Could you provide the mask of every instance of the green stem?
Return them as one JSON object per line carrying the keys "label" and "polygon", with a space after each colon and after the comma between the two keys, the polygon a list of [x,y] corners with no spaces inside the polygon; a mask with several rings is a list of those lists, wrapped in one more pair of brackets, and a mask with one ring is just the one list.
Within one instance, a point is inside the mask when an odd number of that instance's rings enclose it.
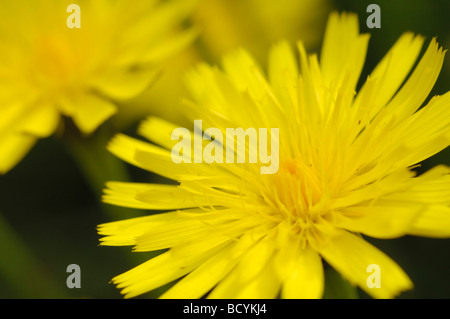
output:
{"label": "green stem", "polygon": [[[76,133],[65,137],[65,142],[69,147],[69,151],[84,175],[85,180],[90,186],[92,193],[100,203],[102,192],[107,181],[117,181],[128,182],[130,179],[125,163],[121,160],[117,158],[106,149],[108,143],[113,134],[109,126],[104,125],[95,132],[91,137],[85,138]],[[102,209],[106,216],[110,220],[121,220],[142,215],[141,211],[134,209],[130,209],[122,207],[101,203]]]}
{"label": "green stem", "polygon": [[0,272],[5,280],[15,291],[18,297],[27,299],[36,298],[41,298],[45,299],[54,298],[68,298],[64,281],[60,286],[56,284],[37,259],[34,254],[20,238],[0,213]]}

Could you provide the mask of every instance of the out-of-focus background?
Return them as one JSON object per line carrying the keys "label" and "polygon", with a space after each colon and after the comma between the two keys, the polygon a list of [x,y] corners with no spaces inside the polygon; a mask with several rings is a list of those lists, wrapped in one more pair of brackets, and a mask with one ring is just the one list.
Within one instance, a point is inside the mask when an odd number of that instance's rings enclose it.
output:
{"label": "out-of-focus background", "polygon": [[[115,286],[109,283],[110,279],[147,259],[151,255],[146,253],[131,253],[131,247],[100,247],[96,227],[99,223],[141,215],[144,211],[111,208],[101,203],[98,183],[109,176],[99,176],[96,184],[90,182],[67,146],[57,135],[40,141],[17,167],[0,179],[0,298],[122,298]],[[148,91],[128,103],[142,110],[142,114],[131,119],[131,125],[123,126],[122,132],[134,136],[139,121],[147,114],[155,114],[177,122],[183,122],[175,106],[184,92],[182,85],[182,73],[201,58],[211,63],[217,63],[221,54],[238,46],[246,47],[264,66],[267,48],[277,39],[286,38],[293,42],[303,38],[310,50],[319,50],[328,13],[333,10],[358,12],[361,32],[372,33],[364,74],[363,79],[404,31],[410,31],[424,35],[428,43],[434,36],[444,48],[450,48],[450,1],[404,0],[355,1],[351,0],[202,0],[193,15],[191,23],[198,25],[204,30],[193,45],[170,60],[159,81]],[[399,298],[450,298],[450,239],[433,239],[413,237],[391,240],[369,240],[395,260],[409,274],[415,285],[414,290],[402,294]],[[431,95],[442,94],[450,89],[450,58],[447,56],[441,73]],[[381,29],[370,29],[366,26],[367,6],[373,2],[381,7]],[[68,289],[66,285],[67,267],[72,263],[81,267],[81,288]],[[438,164],[450,164],[449,148],[423,163],[420,172]],[[133,181],[151,181],[158,178],[136,168],[127,167]],[[93,147],[89,150],[92,159],[113,157],[105,150]],[[159,293],[153,292],[142,297],[153,297]],[[360,291],[361,298],[368,297]]]}

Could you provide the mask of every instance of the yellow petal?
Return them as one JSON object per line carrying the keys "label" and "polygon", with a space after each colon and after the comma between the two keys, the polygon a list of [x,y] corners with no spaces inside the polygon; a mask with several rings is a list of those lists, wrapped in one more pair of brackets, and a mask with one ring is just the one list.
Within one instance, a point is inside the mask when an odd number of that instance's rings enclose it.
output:
{"label": "yellow petal", "polygon": [[[267,114],[254,111],[262,109],[261,104],[254,101],[251,97],[245,86],[241,87],[242,84],[235,84],[233,76],[224,73],[216,68],[213,68],[205,64],[199,64],[198,66],[186,74],[186,84],[194,98],[201,103],[196,104],[190,103],[184,103],[194,118],[201,118],[205,126],[221,128],[224,132],[226,127],[231,127],[237,120],[244,127],[271,127],[267,124],[270,118]],[[244,54],[243,59],[247,59],[250,64],[250,75],[257,78],[253,80],[261,82],[261,73],[252,74],[257,72],[251,67],[253,63],[248,55]],[[234,112],[229,106],[231,103],[241,110],[239,114]],[[226,58],[231,60],[240,54],[237,53]],[[260,91],[263,95],[266,88]],[[210,111],[213,105],[213,112]]]}
{"label": "yellow petal", "polygon": [[220,202],[215,202],[213,197],[203,193],[198,194],[189,191],[179,186],[171,185],[162,185],[152,184],[152,187],[147,190],[140,192],[136,196],[137,200],[147,203],[149,209],[162,210],[179,209],[195,207],[212,206],[220,204]]}
{"label": "yellow petal", "polygon": [[413,224],[408,232],[408,234],[417,236],[421,236],[435,238],[450,238],[450,207],[441,205],[431,205],[421,214],[418,217]]}
{"label": "yellow petal", "polygon": [[74,105],[75,109],[75,113],[73,115],[73,119],[75,123],[78,127],[83,133],[88,134],[92,133],[94,130],[115,113],[116,113],[117,109],[115,105],[106,99],[100,98],[94,95],[84,95],[77,98],[72,101]]}
{"label": "yellow petal", "polygon": [[181,245],[191,241],[202,240],[209,238],[221,236],[228,239],[238,237],[246,230],[255,226],[261,222],[257,218],[250,216],[243,218],[240,211],[227,209],[219,209],[211,211],[207,211],[203,209],[196,208],[179,211],[158,214],[102,224],[98,226],[98,233],[103,236],[100,240],[102,245],[112,245],[116,246],[129,245],[135,245],[134,251],[147,251],[163,249]]}
{"label": "yellow petal", "polygon": [[[319,252],[325,260],[347,280],[351,283],[360,287],[368,294],[376,298],[393,298],[403,291],[411,289],[413,285],[410,279],[399,266],[382,252],[361,238],[342,230],[340,234],[334,237],[325,245],[319,246]],[[367,280],[371,274],[367,269],[372,264],[380,266],[380,287],[369,288]]]}
{"label": "yellow petal", "polygon": [[196,163],[182,163],[178,164],[173,161],[171,152],[170,151],[154,145],[132,138],[126,136],[122,134],[117,134],[110,142],[107,147],[113,154],[126,161],[136,166],[158,174],[167,178],[174,180],[180,180],[182,176],[210,176],[212,172],[214,172],[212,165],[199,165]]}
{"label": "yellow petal", "polygon": [[[164,120],[160,118],[152,116],[141,122],[137,132],[142,136],[166,149],[171,151],[174,145],[178,143],[178,140],[172,140],[172,134],[175,129],[179,128],[179,126]],[[202,141],[203,146],[207,143],[203,138],[203,132],[199,133],[195,131],[189,131],[193,139],[198,139]],[[194,153],[196,149],[196,145],[192,146],[190,162],[194,162]],[[198,148],[198,151],[203,152],[203,148]]]}
{"label": "yellow petal", "polygon": [[18,130],[19,131],[39,137],[47,137],[53,133],[56,129],[59,123],[59,114],[55,106],[51,105],[35,105],[31,111],[25,116],[23,120],[20,124]]}
{"label": "yellow petal", "polygon": [[248,246],[248,242],[239,240],[237,244],[228,246],[181,280],[160,297],[162,298],[173,299],[181,299],[200,298],[208,292],[229,273],[238,262],[245,251],[246,246]]}
{"label": "yellow petal", "polygon": [[136,238],[136,246],[134,247],[134,251],[151,251],[169,248],[179,245],[189,240],[206,239],[213,231],[213,225],[216,223],[211,223],[207,224],[201,220],[193,219],[185,219],[170,224],[162,225],[157,229],[152,232],[148,231],[144,234]]}
{"label": "yellow petal", "polygon": [[322,47],[320,64],[325,84],[329,87],[334,86],[338,87],[347,74],[351,76],[350,87],[355,88],[364,64],[369,38],[369,34],[359,34],[359,29],[358,18],[356,14],[345,13],[339,14],[335,12],[330,15],[324,37],[324,42]]}
{"label": "yellow petal", "polygon": [[285,224],[280,224],[279,230],[280,234],[279,251],[275,260],[275,265],[282,282],[281,297],[287,299],[316,299],[322,297],[324,289],[324,272],[321,258],[317,252],[309,245],[302,248],[299,240],[290,231],[290,227]]}
{"label": "yellow petal", "polygon": [[131,70],[108,70],[101,74],[97,75],[89,81],[89,85],[109,97],[120,100],[129,99],[136,96],[145,90],[155,79],[159,72],[159,70],[146,68],[148,69],[142,69],[130,71]]}
{"label": "yellow petal", "polygon": [[394,134],[399,134],[395,138],[399,141],[397,145],[399,149],[397,152],[387,153],[386,156],[396,156],[403,165],[408,166],[415,164],[437,153],[447,147],[450,143],[450,92],[447,92],[446,94],[432,98],[429,103],[398,126]]}
{"label": "yellow petal", "polygon": [[282,287],[282,298],[291,299],[316,299],[322,297],[324,288],[324,278],[323,267],[321,259],[317,253],[309,247],[293,257],[293,263],[290,269],[290,273],[286,275],[286,277]]}
{"label": "yellow petal", "polygon": [[369,183],[368,185],[362,184],[365,187],[361,187],[360,181],[354,177],[349,185],[351,185],[353,189],[349,192],[345,192],[343,187],[342,195],[338,196],[333,200],[332,207],[334,209],[338,209],[344,207],[354,206],[360,203],[376,199],[385,196],[390,196],[386,194],[399,193],[405,189],[409,188],[415,174],[407,168],[403,169],[400,169],[376,181],[376,183]]}
{"label": "yellow petal", "polygon": [[116,156],[121,159],[137,167],[143,168],[144,165],[142,165],[135,159],[136,151],[154,152],[164,158],[170,157],[170,153],[154,145],[127,136],[123,134],[116,134],[107,145],[107,149]]}
{"label": "yellow petal", "polygon": [[284,103],[282,104],[290,105],[296,102],[296,99],[292,99],[293,91],[297,84],[299,73],[297,62],[293,51],[287,42],[281,42],[271,48],[269,60],[269,68],[268,72],[271,86]]}
{"label": "yellow petal", "polygon": [[236,291],[237,295],[233,298],[240,299],[272,299],[276,298],[280,291],[281,283],[279,277],[277,277],[273,262],[269,261],[259,275],[249,283],[240,290]]}
{"label": "yellow petal", "polygon": [[144,191],[157,189],[164,190],[169,190],[174,186],[167,185],[163,185],[130,183],[110,182],[106,184],[107,188],[104,190],[104,194],[102,197],[103,202],[110,204],[133,208],[148,209],[152,209],[154,206],[143,201],[136,199],[136,196]]}
{"label": "yellow petal", "polygon": [[102,224],[98,226],[98,233],[103,236],[106,236],[100,239],[101,245],[108,245],[117,246],[132,245],[136,245],[136,238],[148,232],[150,232],[164,225],[184,220],[185,219],[176,212],[158,214],[134,218],[118,221]]}
{"label": "yellow petal", "polygon": [[28,152],[33,146],[37,140],[35,137],[29,135],[23,134],[15,134],[12,133],[4,135],[0,138],[0,174],[5,174],[15,166]]}
{"label": "yellow petal", "polygon": [[442,67],[445,53],[433,37],[424,55],[415,69],[406,82],[388,105],[387,107],[392,109],[399,118],[402,119],[414,113],[419,108],[430,92],[436,81]]}
{"label": "yellow petal", "polygon": [[[424,42],[424,38],[420,36],[415,36],[411,33],[405,33],[399,38],[386,55],[378,64],[370,75],[370,79],[376,80],[373,97],[371,102],[373,105],[369,110],[369,118],[372,119],[378,112],[392,97],[401,85],[415,63]],[[360,97],[363,96],[368,88],[366,83],[358,93],[358,97],[355,104],[364,107],[364,102],[361,103]]]}
{"label": "yellow petal", "polygon": [[[277,294],[280,282],[276,275],[271,259],[275,250],[275,242],[272,235],[269,234],[254,244],[245,254],[239,263],[225,279],[218,284],[208,297],[213,299],[220,298],[274,298]],[[267,287],[263,287],[264,280],[267,280]]]}
{"label": "yellow petal", "polygon": [[370,204],[350,207],[341,209],[335,213],[334,225],[355,232],[378,238],[394,238],[402,236],[406,234],[415,220],[425,209],[425,205],[415,203],[394,201],[381,199]]}
{"label": "yellow petal", "polygon": [[221,250],[226,247],[226,243],[218,243],[211,242],[207,249],[193,253],[189,255],[183,254],[179,254],[175,251],[170,250],[116,277],[112,281],[116,284],[118,288],[122,288],[121,293],[125,295],[125,298],[130,298],[148,292],[183,276],[195,269]]}
{"label": "yellow petal", "polygon": [[171,150],[174,145],[174,141],[171,140],[172,132],[179,126],[164,120],[160,118],[154,117],[150,117],[143,121],[142,121],[138,129],[138,133],[151,141]]}
{"label": "yellow petal", "polygon": [[181,211],[178,212],[179,219],[167,224],[149,229],[141,235],[136,237],[134,251],[149,251],[175,247],[190,241],[201,241],[211,237],[222,235],[229,239],[239,235],[257,224],[255,218],[238,216],[231,210],[226,209],[211,212],[192,209],[193,210]]}
{"label": "yellow petal", "polygon": [[138,166],[167,178],[175,180],[180,180],[188,176],[207,176],[214,175],[214,165],[200,165],[197,163],[180,163],[178,164],[174,162],[169,151],[162,153],[163,149],[157,152],[151,151],[142,151],[140,150],[136,151],[134,159],[138,164]]}
{"label": "yellow petal", "polygon": [[156,63],[160,63],[175,53],[180,51],[189,45],[197,36],[199,32],[195,29],[191,29],[183,32],[181,32],[177,35],[178,36],[158,44],[157,46],[152,47],[148,54],[143,54],[139,59],[140,61],[144,62]]}
{"label": "yellow petal", "polygon": [[299,76],[298,71],[299,73],[297,62],[293,51],[288,42],[284,41],[280,42],[273,46],[270,52],[269,63],[269,75],[271,86],[278,89],[286,86],[286,80],[289,81],[288,84],[295,84]]}
{"label": "yellow petal", "polygon": [[[2,101],[0,121],[0,134],[7,134],[8,131],[12,131],[16,129],[19,122],[24,119],[36,103],[37,98],[35,94],[29,92],[25,93],[20,91],[12,93],[13,88],[5,88],[0,86],[0,100]],[[9,93],[12,96],[8,96]]]}
{"label": "yellow petal", "polygon": [[406,189],[394,192],[385,196],[386,199],[407,202],[412,202],[439,205],[450,205],[450,167],[443,165],[438,165],[419,176],[411,180],[412,184]]}
{"label": "yellow petal", "polygon": [[251,96],[256,100],[261,100],[267,92],[264,88],[268,86],[266,82],[261,68],[245,50],[241,49],[233,52],[223,57],[223,69],[237,89],[242,92],[248,90]]}
{"label": "yellow petal", "polygon": [[[173,53],[184,48],[191,43],[197,34],[195,29],[184,31],[179,31],[173,35],[173,30],[176,30],[182,20],[189,16],[198,0],[177,0],[160,3],[156,6],[146,3],[143,6],[149,5],[154,8],[136,8],[135,10],[149,13],[139,19],[131,25],[126,25],[127,29],[127,37],[124,37],[121,44],[124,49],[114,63],[121,65],[129,65],[137,62],[143,64],[161,62],[161,59],[169,57]],[[137,49],[130,51],[129,47]]]}
{"label": "yellow petal", "polygon": [[235,236],[238,237],[242,234],[242,230],[238,227],[233,230],[237,232],[226,235],[222,233],[213,233],[207,238],[189,240],[172,248],[168,251],[129,271],[114,278],[113,282],[118,285],[117,288],[125,288],[121,291],[127,298],[141,294],[154,289],[179,278],[189,273],[198,267],[232,243]]}

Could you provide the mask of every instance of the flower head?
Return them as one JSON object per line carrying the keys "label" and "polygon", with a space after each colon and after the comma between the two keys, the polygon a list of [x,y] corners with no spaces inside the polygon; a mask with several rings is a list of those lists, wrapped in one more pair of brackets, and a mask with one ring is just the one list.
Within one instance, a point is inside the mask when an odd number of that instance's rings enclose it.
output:
{"label": "flower head", "polygon": [[[192,1],[171,1],[163,3],[139,0],[130,5],[128,1],[114,0],[78,1],[79,11],[69,8],[70,2],[45,0],[29,1],[1,1],[0,9],[0,172],[4,173],[10,169],[23,157],[38,138],[50,136],[57,129],[62,116],[70,117],[82,133],[90,134],[102,123],[117,112],[117,103],[135,96],[146,88],[154,78],[161,61],[187,43],[192,37],[192,31],[175,32],[177,27],[191,10]],[[80,22],[74,29],[70,23],[71,12],[80,14],[72,20]]]}
{"label": "flower head", "polygon": [[[170,140],[176,126],[152,117],[141,125],[140,134],[157,144],[150,144],[122,135],[116,136],[108,147],[113,153],[132,164],[178,182],[174,185],[111,182],[107,185],[104,202],[143,209],[170,211],[153,215],[99,225],[102,245],[134,245],[134,251],[168,250],[137,267],[112,279],[127,297],[133,297],[179,279],[162,297],[173,298],[197,298],[207,295],[211,298],[313,298],[322,297],[324,287],[324,260],[346,279],[376,298],[391,298],[412,287],[412,282],[397,264],[360,235],[386,239],[408,235],[450,237],[450,169],[440,165],[417,177],[412,167],[448,146],[450,139],[450,93],[434,97],[420,109],[436,80],[445,55],[434,39],[410,75],[425,40],[410,33],[402,35],[356,93],[358,81],[364,64],[369,35],[359,33],[357,17],[352,14],[334,14],[330,16],[320,57],[307,55],[302,43],[298,44],[298,55],[284,42],[275,45],[270,53],[267,75],[244,50],[240,50],[224,58],[222,69],[202,64],[188,74],[188,85],[194,101],[188,103],[191,120],[201,119],[204,127],[215,127],[225,134],[227,128],[279,128],[279,138],[270,137],[268,144],[279,146],[279,168],[275,174],[260,174],[260,168],[265,163],[174,163],[171,150],[177,141]],[[380,288],[369,288],[367,267],[374,264],[380,267],[382,279]],[[201,147],[204,151],[209,143],[207,138]],[[248,146],[246,155],[255,150]],[[188,152],[178,155],[187,159]]]}

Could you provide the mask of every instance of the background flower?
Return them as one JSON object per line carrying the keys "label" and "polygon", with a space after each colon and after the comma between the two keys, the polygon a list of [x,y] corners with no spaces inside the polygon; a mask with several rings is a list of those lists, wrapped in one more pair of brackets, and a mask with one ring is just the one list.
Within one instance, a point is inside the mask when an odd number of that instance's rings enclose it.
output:
{"label": "background flower", "polygon": [[325,0],[199,0],[191,16],[191,21],[201,31],[194,45],[181,52],[168,61],[165,70],[158,82],[150,89],[128,102],[135,109],[141,110],[140,118],[134,114],[134,119],[139,120],[150,111],[154,114],[181,124],[184,119],[177,110],[180,100],[186,96],[187,91],[183,83],[181,75],[198,62],[204,60],[214,63],[220,62],[222,55],[239,47],[245,48],[261,63],[266,63],[268,50],[273,42],[280,39],[286,39],[294,45],[299,38],[303,40],[307,49],[317,49],[320,43],[326,19],[332,7],[331,1]]}
{"label": "background flower", "polygon": [[[192,9],[193,1],[173,1],[161,3],[148,1],[135,1],[132,7],[127,1],[117,0],[79,1],[81,28],[69,28],[66,21],[70,14],[66,10],[71,1],[60,1],[41,0],[37,1],[2,1],[0,5],[0,133],[0,172],[5,173],[15,165],[27,152],[37,139],[51,135],[63,124],[62,117],[70,117],[82,134],[90,134],[118,110],[117,102],[132,98],[146,89],[161,70],[161,62],[191,41],[194,35],[191,31],[175,32]],[[133,108],[123,108],[121,112],[133,112]]]}

